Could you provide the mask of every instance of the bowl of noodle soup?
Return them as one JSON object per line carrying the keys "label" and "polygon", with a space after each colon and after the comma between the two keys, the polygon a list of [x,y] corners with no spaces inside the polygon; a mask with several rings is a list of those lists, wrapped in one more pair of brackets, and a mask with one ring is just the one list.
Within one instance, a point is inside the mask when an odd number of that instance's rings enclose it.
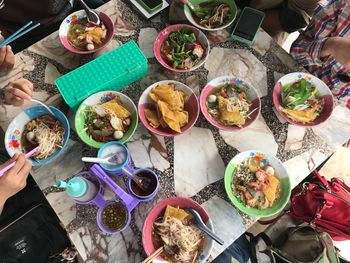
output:
{"label": "bowl of noodle soup", "polygon": [[14,118],[8,127],[5,136],[5,146],[7,151],[10,156],[21,152],[26,153],[38,146],[39,147],[36,153],[31,157],[32,165],[34,166],[38,166],[50,163],[58,157],[67,146],[70,134],[70,125],[65,115],[59,110],[51,106],[50,108],[56,116],[51,116],[49,112],[41,105],[37,105],[24,110]]}
{"label": "bowl of noodle soup", "polygon": [[[213,8],[211,14],[202,19],[196,16],[190,9],[188,5],[184,5],[184,13],[188,21],[193,25],[198,28],[202,30],[211,31],[217,31],[222,30],[230,26],[234,21],[237,15],[237,7],[234,0],[217,0],[215,1],[207,1],[212,3]],[[199,0],[191,0],[191,3],[194,5],[202,4],[203,5],[205,1]]]}
{"label": "bowl of noodle soup", "polygon": [[[212,251],[214,241],[201,231],[191,224],[191,219],[187,217],[185,210],[191,208],[196,210],[209,228],[213,231],[213,225],[207,212],[196,202],[189,198],[179,197],[173,197],[161,201],[150,211],[145,220],[142,231],[142,239],[144,250],[149,257],[152,253],[166,243],[163,240],[159,234],[162,233],[166,236],[171,236],[170,240],[168,244],[179,244],[175,256],[169,256],[164,252],[153,262],[169,262],[173,263],[180,262],[186,262],[205,263]],[[178,220],[179,217],[184,220]],[[191,246],[195,249],[190,249]],[[172,233],[167,233],[169,231]]]}

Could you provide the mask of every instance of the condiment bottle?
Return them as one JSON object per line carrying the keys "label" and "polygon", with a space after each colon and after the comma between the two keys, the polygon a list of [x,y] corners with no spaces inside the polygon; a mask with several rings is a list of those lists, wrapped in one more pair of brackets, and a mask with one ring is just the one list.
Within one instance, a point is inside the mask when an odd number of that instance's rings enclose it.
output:
{"label": "condiment bottle", "polygon": [[72,197],[74,199],[80,202],[88,202],[92,200],[96,195],[98,191],[96,185],[91,182],[83,177],[79,176],[76,176],[69,180],[68,183],[61,181],[56,183],[55,186],[65,188],[68,195]]}

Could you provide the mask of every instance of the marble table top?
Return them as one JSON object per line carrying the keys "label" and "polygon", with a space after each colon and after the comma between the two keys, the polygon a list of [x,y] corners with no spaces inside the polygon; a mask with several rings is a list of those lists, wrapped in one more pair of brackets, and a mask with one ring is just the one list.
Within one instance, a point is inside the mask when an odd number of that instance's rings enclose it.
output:
{"label": "marble table top", "polygon": [[[149,60],[149,75],[121,90],[133,99],[136,104],[140,95],[145,88],[156,81],[166,79],[178,80],[187,84],[198,94],[207,82],[215,77],[228,74],[237,76],[251,83],[259,92],[262,102],[262,111],[258,120],[249,128],[239,132],[220,131],[209,124],[201,115],[193,128],[189,132],[174,138],[163,138],[150,133],[140,124],[138,130],[126,146],[130,149],[134,167],[149,167],[159,175],[161,188],[157,196],[152,202],[140,204],[132,213],[133,218],[130,227],[120,234],[109,236],[99,231],[96,222],[96,207],[78,205],[63,192],[50,186],[57,180],[65,180],[83,169],[89,168],[80,161],[82,156],[96,156],[96,151],[83,144],[73,131],[66,151],[53,163],[37,168],[32,172],[33,176],[57,214],[79,252],[84,262],[111,262],[115,263],[140,262],[145,258],[141,240],[142,224],[149,210],[160,200],[174,195],[190,197],[202,204],[209,214],[214,224],[215,231],[226,243],[222,247],[215,245],[211,258],[214,258],[258,220],[240,213],[230,202],[225,193],[223,179],[225,166],[238,152],[254,149],[270,152],[282,160],[295,186],[350,137],[350,109],[337,104],[331,117],[326,123],[311,129],[301,128],[284,123],[274,111],[271,95],[274,83],[282,75],[291,72],[304,70],[296,65],[293,59],[262,30],[258,32],[255,44],[249,48],[228,40],[230,29],[208,34],[211,44],[211,51],[208,59],[204,66],[194,72],[183,74],[175,74],[164,69],[155,60],[152,46],[158,32],[169,24],[168,11],[149,20],[142,19],[125,1],[113,0],[99,8],[115,21],[115,34],[113,42],[108,47],[92,56],[81,56],[70,53],[62,47],[56,32],[16,55],[16,66],[8,75],[0,76],[0,87],[4,87],[9,81],[22,77],[31,80],[35,86],[34,97],[54,106],[62,106],[62,99],[53,82],[56,78],[117,47],[130,40],[137,42]],[[7,106],[0,109],[0,125],[5,130],[10,122],[22,109]],[[114,198],[113,192],[106,191],[105,198]],[[68,116],[71,120],[74,113],[67,111]],[[30,106],[31,102],[25,102],[24,108]]]}

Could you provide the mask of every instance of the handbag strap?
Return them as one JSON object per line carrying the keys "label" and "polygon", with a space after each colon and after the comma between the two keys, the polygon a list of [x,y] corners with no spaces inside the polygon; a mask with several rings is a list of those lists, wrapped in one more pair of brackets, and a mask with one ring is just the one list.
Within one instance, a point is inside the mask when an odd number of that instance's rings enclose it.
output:
{"label": "handbag strap", "polygon": [[317,170],[313,170],[312,173],[318,180],[322,182],[323,185],[327,187],[328,190],[330,187],[330,186],[327,180],[324,176],[320,175]]}

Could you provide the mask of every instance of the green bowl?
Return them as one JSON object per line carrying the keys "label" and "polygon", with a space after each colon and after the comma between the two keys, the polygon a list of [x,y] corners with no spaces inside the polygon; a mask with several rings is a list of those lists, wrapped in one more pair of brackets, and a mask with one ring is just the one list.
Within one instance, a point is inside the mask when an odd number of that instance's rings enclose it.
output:
{"label": "green bowl", "polygon": [[106,143],[96,141],[92,139],[92,138],[88,133],[85,126],[85,116],[84,112],[85,112],[92,106],[101,103],[103,97],[109,96],[111,94],[119,96],[124,106],[131,114],[131,124],[128,130],[120,140],[115,140],[123,144],[126,142],[132,137],[136,130],[138,125],[138,116],[137,109],[135,105],[131,99],[127,96],[119,92],[113,91],[103,91],[94,94],[89,97],[82,102],[77,111],[75,117],[75,125],[76,131],[81,140],[86,144],[92,147],[97,148],[101,147]]}
{"label": "green bowl", "polygon": [[[224,180],[226,193],[233,204],[241,211],[250,216],[255,217],[269,217],[277,214],[283,210],[289,200],[291,192],[291,186],[290,179],[286,170],[281,162],[274,156],[268,153],[260,151],[251,150],[240,153],[233,158],[228,165],[225,171],[225,175]],[[257,153],[261,153],[265,155],[268,160],[269,164],[274,168],[277,175],[281,181],[281,194],[280,198],[276,201],[272,207],[262,210],[254,208],[247,206],[242,203],[233,195],[231,186],[233,179],[233,174],[235,170],[237,164],[248,158],[253,154],[255,155]]]}
{"label": "green bowl", "polygon": [[[192,25],[193,25],[203,30],[210,31],[216,31],[224,29],[229,26],[233,23],[237,15],[237,7],[234,0],[214,0],[219,4],[225,4],[229,6],[231,10],[231,15],[229,21],[225,24],[220,27],[211,29],[206,28],[197,23],[194,19],[191,11],[187,5],[184,5],[184,12],[186,17]],[[203,2],[203,0],[190,0],[193,5],[200,4],[198,3]]]}

